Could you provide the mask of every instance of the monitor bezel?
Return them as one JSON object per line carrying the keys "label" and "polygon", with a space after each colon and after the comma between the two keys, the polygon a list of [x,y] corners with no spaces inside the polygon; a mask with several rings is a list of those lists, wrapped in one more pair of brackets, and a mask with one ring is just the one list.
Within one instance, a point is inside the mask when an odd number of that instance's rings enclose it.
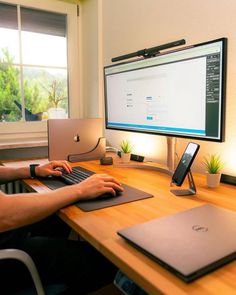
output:
{"label": "monitor bezel", "polygon": [[225,122],[226,100],[226,74],[227,70],[226,68],[227,62],[226,64],[227,58],[227,38],[223,37],[224,38],[220,38],[200,43],[189,46],[185,46],[174,50],[170,50],[159,54],[156,57],[170,54],[174,52],[182,51],[197,47],[219,42],[222,42],[222,71],[221,100],[221,114],[220,129],[219,138],[209,138],[202,136],[196,136],[184,134],[185,135],[170,132],[166,132],[154,131],[153,132],[145,130],[137,130],[130,128],[112,127],[108,125],[107,93],[106,92],[106,78],[105,69],[115,67],[117,66],[131,63],[143,60],[143,58],[138,58],[124,62],[112,64],[104,67],[104,86],[105,108],[105,128],[109,130],[113,130],[131,132],[147,134],[164,136],[173,137],[185,138],[197,140],[201,140],[217,142],[225,142]]}

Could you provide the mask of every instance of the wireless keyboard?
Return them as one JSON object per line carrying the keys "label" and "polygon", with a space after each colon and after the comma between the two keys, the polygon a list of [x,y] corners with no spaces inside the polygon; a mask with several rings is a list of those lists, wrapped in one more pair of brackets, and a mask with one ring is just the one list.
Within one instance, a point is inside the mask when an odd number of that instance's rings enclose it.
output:
{"label": "wireless keyboard", "polygon": [[74,184],[79,183],[84,180],[90,176],[94,174],[95,173],[91,171],[81,167],[73,167],[71,173],[68,173],[64,171],[63,170],[62,175],[60,178],[63,182],[69,185],[70,185]]}

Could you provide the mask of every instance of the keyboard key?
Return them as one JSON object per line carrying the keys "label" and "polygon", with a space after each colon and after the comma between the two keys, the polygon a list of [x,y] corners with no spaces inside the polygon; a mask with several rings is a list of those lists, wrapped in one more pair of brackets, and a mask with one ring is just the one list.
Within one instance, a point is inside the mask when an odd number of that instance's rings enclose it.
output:
{"label": "keyboard key", "polygon": [[93,174],[94,174],[93,172],[81,167],[73,167],[71,173],[63,172],[62,176],[60,177],[63,182],[69,185],[75,184],[80,182],[86,179]]}

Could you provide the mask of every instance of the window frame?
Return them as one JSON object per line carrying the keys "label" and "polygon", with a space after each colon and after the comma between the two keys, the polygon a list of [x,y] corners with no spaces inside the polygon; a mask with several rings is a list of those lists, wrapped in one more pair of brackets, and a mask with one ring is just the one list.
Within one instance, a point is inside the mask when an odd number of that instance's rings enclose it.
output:
{"label": "window frame", "polygon": [[[39,1],[35,0],[8,0],[0,2],[10,4],[21,5],[29,8],[46,10],[47,11],[67,14],[67,48],[68,70],[68,105],[69,103],[68,113],[69,117],[80,117],[81,111],[80,113],[79,84],[79,35],[79,19],[77,15],[77,6],[78,5],[55,0],[43,0]],[[37,138],[47,138],[47,121],[23,122],[0,122],[0,141],[13,141],[17,138],[18,142],[20,137],[26,139]]]}

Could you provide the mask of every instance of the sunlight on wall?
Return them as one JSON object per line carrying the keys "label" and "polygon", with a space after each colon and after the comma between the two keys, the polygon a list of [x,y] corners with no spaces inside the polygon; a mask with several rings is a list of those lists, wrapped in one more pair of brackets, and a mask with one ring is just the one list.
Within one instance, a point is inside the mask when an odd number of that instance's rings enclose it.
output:
{"label": "sunlight on wall", "polygon": [[144,156],[146,161],[156,161],[161,164],[166,164],[167,158],[167,142],[165,136],[158,136],[159,140],[156,140],[157,136],[155,135],[136,133],[117,131],[107,129],[105,132],[105,136],[108,140],[108,145],[119,149],[119,146],[122,140],[129,140],[133,146],[132,154],[135,154]]}
{"label": "sunlight on wall", "polygon": [[58,0],[60,1],[74,4],[79,4],[79,0]]}
{"label": "sunlight on wall", "polygon": [[[156,158],[158,155],[158,150],[160,153],[160,149],[163,149],[163,144],[162,146],[158,145],[157,147],[156,141],[154,136],[139,134],[130,134],[130,140],[132,143],[134,147],[134,153],[141,155],[145,155],[151,158]],[[164,149],[165,151],[165,146]]]}
{"label": "sunlight on wall", "polygon": [[223,173],[234,176],[236,176],[236,151],[235,153],[236,140],[234,143],[229,146],[231,147],[227,147],[227,153],[224,154],[223,161],[225,164]]}

